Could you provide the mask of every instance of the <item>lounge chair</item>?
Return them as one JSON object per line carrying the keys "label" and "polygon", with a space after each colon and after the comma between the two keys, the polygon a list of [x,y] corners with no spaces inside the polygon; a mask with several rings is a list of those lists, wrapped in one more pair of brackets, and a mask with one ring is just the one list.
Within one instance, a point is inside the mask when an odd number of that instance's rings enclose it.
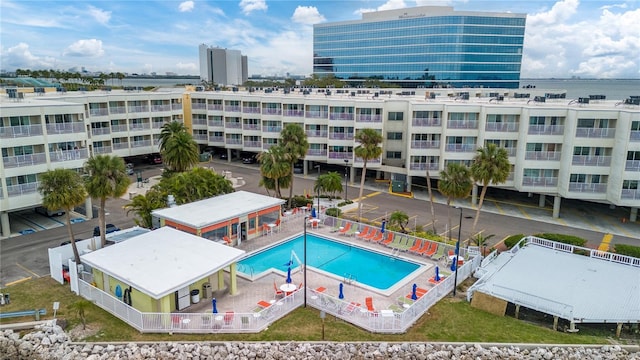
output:
{"label": "lounge chair", "polygon": [[326,288],[321,286],[321,287],[316,288],[315,291],[319,293],[324,293],[322,292],[326,291]]}
{"label": "lounge chair", "polygon": [[352,223],[351,222],[348,222],[344,225],[343,229],[338,231],[339,234],[342,235],[346,235],[349,231],[351,227]]}
{"label": "lounge chair", "polygon": [[384,237],[384,233],[381,231],[377,231],[376,235],[371,240],[371,241],[376,243],[381,241]]}
{"label": "lounge chair", "polygon": [[257,303],[260,308],[265,309],[271,306],[271,303],[270,303],[266,301],[262,300]]}
{"label": "lounge chair", "polygon": [[368,234],[362,238],[366,241],[371,241],[378,235],[380,231],[375,229],[371,228]]}
{"label": "lounge chair", "polygon": [[399,250],[404,251],[406,251],[414,245],[415,242],[416,241],[408,237],[405,237],[405,242],[403,243],[401,243]]}
{"label": "lounge chair", "polygon": [[231,239],[227,236],[226,235],[224,236],[223,237],[224,242],[228,245],[231,245],[232,243]]}
{"label": "lounge chair", "polygon": [[360,307],[361,307],[361,304],[356,302],[350,302],[344,309],[344,313],[350,314],[355,310]]}
{"label": "lounge chair", "polygon": [[401,307],[395,304],[390,304],[388,308],[389,309],[393,311],[395,313],[400,313],[404,312],[404,308]]}
{"label": "lounge chair", "polygon": [[423,240],[421,239],[417,239],[413,247],[412,247],[407,251],[414,253],[419,253],[419,251],[422,245]]}
{"label": "lounge chair", "polygon": [[444,253],[447,246],[444,244],[437,244],[437,249],[436,253],[431,256],[430,258],[434,260],[439,260],[443,258],[444,257]]}
{"label": "lounge chair", "polygon": [[[416,295],[418,299],[425,295],[428,291],[427,289],[421,288],[417,288],[416,291]],[[412,299],[412,292],[411,292],[405,296],[407,297],[405,298]]]}
{"label": "lounge chair", "polygon": [[372,229],[368,226],[367,226],[356,236],[359,238],[364,239],[368,236]]}
{"label": "lounge chair", "polygon": [[394,236],[392,232],[387,232],[387,235],[385,240],[380,243],[384,245],[386,246],[391,243],[394,239]]}
{"label": "lounge chair", "polygon": [[399,235],[393,237],[393,241],[390,243],[385,245],[393,249],[398,249],[400,246],[401,241],[404,239],[404,236]]}
{"label": "lounge chair", "polygon": [[428,246],[426,246],[423,250],[422,248],[421,254],[426,256],[429,257],[435,253],[437,249],[437,243],[429,241],[428,242]]}
{"label": "lounge chair", "polygon": [[[343,225],[342,226],[343,222],[341,221],[337,221],[336,226],[332,227],[331,232],[336,232],[340,231],[344,229]],[[339,229],[342,227],[343,229]]]}
{"label": "lounge chair", "polygon": [[233,311],[227,311],[224,315],[223,319],[224,323],[225,326],[228,327],[233,325],[235,314]]}
{"label": "lounge chair", "polygon": [[274,297],[283,297],[285,295],[283,291],[279,289],[274,281],[273,285],[274,289]]}
{"label": "lounge chair", "polygon": [[373,306],[373,301],[372,297],[366,297],[365,300],[365,304],[367,308],[367,310],[371,312],[375,312],[375,308]]}

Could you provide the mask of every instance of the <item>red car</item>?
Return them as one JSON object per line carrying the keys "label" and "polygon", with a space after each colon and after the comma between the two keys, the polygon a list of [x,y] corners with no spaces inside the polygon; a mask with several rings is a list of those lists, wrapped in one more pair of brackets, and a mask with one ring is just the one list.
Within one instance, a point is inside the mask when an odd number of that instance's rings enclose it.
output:
{"label": "red car", "polygon": [[154,164],[162,164],[162,159],[160,155],[158,154],[149,154],[151,155],[147,155],[146,160],[147,158],[148,163],[153,165]]}

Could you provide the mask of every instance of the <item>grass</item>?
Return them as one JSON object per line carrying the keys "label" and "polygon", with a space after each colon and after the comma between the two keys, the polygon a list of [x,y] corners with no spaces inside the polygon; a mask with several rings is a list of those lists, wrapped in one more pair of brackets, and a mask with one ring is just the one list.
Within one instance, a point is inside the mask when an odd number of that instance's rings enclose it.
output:
{"label": "grass", "polygon": [[[452,298],[445,298],[429,310],[407,333],[399,335],[373,334],[339,319],[329,316],[324,320],[325,332],[324,340],[340,342],[356,341],[457,342],[539,343],[560,344],[609,344],[606,336],[579,334],[569,334],[556,331],[509,317],[496,316],[471,307],[467,302]],[[91,306],[86,312],[88,325],[98,329],[97,334],[84,340],[89,341],[279,341],[322,341],[322,322],[319,311],[310,307],[297,309],[262,332],[254,334],[199,334],[195,335],[181,334],[142,334],[95,305]],[[41,319],[53,318],[52,304],[55,300],[61,303],[56,317],[66,319],[72,328],[80,323],[75,313],[66,307],[82,299],[71,292],[68,285],[61,285],[47,276],[6,287],[2,292],[11,294],[11,303],[0,308],[4,312],[42,308],[47,308],[47,315]],[[34,318],[0,319],[0,323],[30,321]]]}

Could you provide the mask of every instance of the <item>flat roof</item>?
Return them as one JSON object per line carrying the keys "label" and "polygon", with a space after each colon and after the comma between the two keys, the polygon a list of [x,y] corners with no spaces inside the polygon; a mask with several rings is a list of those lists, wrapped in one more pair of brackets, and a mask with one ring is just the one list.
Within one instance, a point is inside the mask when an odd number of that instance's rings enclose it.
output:
{"label": "flat roof", "polygon": [[243,191],[238,191],[214,197],[178,206],[153,211],[151,215],[169,220],[194,228],[201,228],[250,213],[259,211],[283,204],[285,200],[254,193]]}
{"label": "flat roof", "polygon": [[183,288],[224,268],[237,261],[244,255],[245,251],[193,235],[168,227],[163,227],[116,244],[81,256],[82,262],[115,278],[150,296],[155,299],[159,299],[179,289]]}
{"label": "flat roof", "polygon": [[542,312],[580,323],[629,322],[640,322],[640,268],[629,265],[552,249],[530,243],[514,253],[506,252],[499,255],[498,259],[502,264],[480,279],[474,286],[475,290]]}

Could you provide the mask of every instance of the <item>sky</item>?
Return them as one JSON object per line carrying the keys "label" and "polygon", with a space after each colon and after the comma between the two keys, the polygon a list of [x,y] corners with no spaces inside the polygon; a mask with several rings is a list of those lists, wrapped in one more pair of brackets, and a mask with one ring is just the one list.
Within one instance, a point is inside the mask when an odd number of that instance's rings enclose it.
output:
{"label": "sky", "polygon": [[92,72],[157,73],[173,72],[182,75],[199,75],[198,45],[203,44],[239,50],[249,58],[249,75],[258,74],[265,76],[292,74],[307,75],[312,74],[313,24],[361,19],[364,12],[430,5],[452,6],[459,11],[481,11],[525,13],[527,17],[521,78],[640,78],[640,0],[599,1],[595,0],[563,0],[555,1],[533,0],[389,0],[385,1],[363,0],[234,0],[203,1],[87,0],[65,1],[23,0],[1,0],[0,5],[0,69],[6,71],[21,69],[47,69],[66,70],[83,67]]}

